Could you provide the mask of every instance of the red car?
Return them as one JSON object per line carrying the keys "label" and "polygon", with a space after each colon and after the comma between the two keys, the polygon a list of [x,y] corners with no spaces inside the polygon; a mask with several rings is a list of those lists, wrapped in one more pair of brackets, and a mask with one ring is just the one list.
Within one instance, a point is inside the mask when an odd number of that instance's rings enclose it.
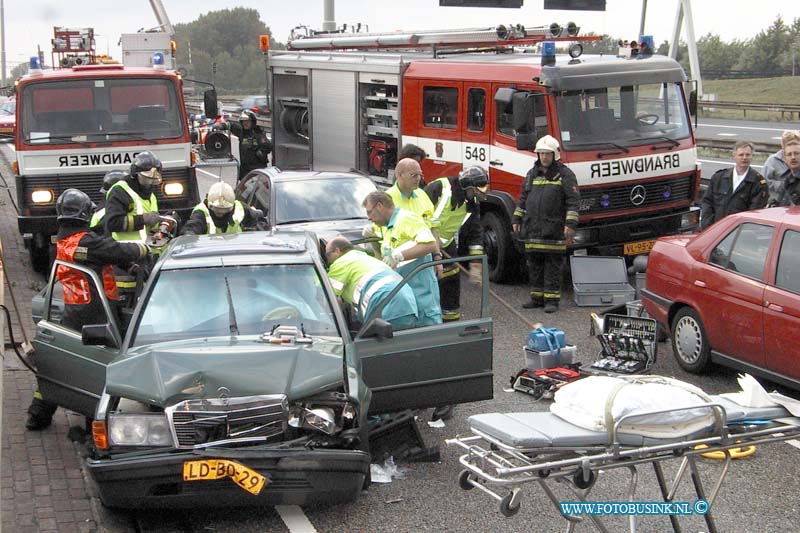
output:
{"label": "red car", "polygon": [[800,390],[800,207],[782,207],[737,213],[728,216],[699,234],[661,238],[656,243],[649,257],[645,289],[641,296],[646,311],[670,332],[674,354],[679,364],[689,372],[700,373],[712,362],[749,372]]}
{"label": "red car", "polygon": [[15,130],[16,119],[15,114],[16,106],[16,102],[14,99],[10,99],[0,104],[0,138],[9,137],[13,138]]}

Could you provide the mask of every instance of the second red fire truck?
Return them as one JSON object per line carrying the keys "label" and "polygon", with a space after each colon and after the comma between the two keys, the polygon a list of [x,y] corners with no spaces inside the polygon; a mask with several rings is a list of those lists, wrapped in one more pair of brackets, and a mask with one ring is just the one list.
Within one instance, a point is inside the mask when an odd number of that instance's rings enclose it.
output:
{"label": "second red fire truck", "polygon": [[[653,55],[651,39],[625,47],[625,57],[581,57],[577,45],[570,46],[570,57],[556,56],[552,40],[580,41],[575,25],[542,27],[501,26],[496,28],[378,34],[315,34],[292,40],[288,51],[271,51],[268,61],[272,91],[274,163],[283,168],[362,170],[378,181],[391,182],[398,149],[408,142],[422,147],[429,156],[422,165],[426,180],[455,175],[465,166],[480,165],[489,170],[491,194],[481,211],[493,282],[513,277],[521,263],[511,234],[510,219],[524,177],[537,158],[532,150],[537,139],[548,133],[560,141],[561,159],[577,174],[581,194],[580,221],[573,248],[593,253],[634,255],[648,252],[656,237],[695,229],[699,213],[693,205],[700,181],[684,71],[674,59]],[[542,50],[533,54],[536,42]]]}

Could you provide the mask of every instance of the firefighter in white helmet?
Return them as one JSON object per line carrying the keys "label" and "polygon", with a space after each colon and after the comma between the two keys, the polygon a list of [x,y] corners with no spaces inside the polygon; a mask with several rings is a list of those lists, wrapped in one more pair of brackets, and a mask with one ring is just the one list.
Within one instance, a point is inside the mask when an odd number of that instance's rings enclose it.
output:
{"label": "firefighter in white helmet", "polygon": [[521,194],[512,218],[512,230],[524,246],[529,273],[530,300],[522,305],[526,309],[543,307],[546,313],[557,312],[561,293],[564,263],[567,247],[572,241],[577,224],[580,199],[576,177],[568,167],[559,161],[560,157],[558,141],[549,134],[539,139],[535,147],[538,159],[526,176]]}
{"label": "firefighter in white helmet", "polygon": [[181,235],[198,235],[205,234],[238,233],[242,231],[244,227],[256,227],[264,218],[264,214],[258,209],[247,206],[235,198],[234,189],[226,182],[217,182],[210,187],[204,200],[194,208],[189,219],[182,230]]}

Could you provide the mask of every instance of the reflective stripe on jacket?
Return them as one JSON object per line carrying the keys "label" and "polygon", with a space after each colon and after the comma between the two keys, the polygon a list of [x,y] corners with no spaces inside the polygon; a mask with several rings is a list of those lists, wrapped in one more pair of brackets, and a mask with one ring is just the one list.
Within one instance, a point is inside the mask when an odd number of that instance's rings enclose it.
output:
{"label": "reflective stripe on jacket", "polygon": [[[145,200],[138,195],[124,180],[120,180],[109,189],[109,193],[114,188],[120,188],[127,193],[134,205],[134,212],[127,215],[131,218],[136,215],[143,215],[145,212],[158,211],[157,197],[152,192],[149,199]],[[117,241],[145,242],[147,238],[147,227],[143,227],[140,231],[112,232],[112,238]],[[127,226],[130,227],[133,225],[132,219]]]}
{"label": "reflective stripe on jacket", "polygon": [[245,216],[245,210],[240,201],[236,200],[234,203],[234,207],[233,214],[224,233],[221,228],[217,227],[212,218],[210,211],[205,202],[200,202],[192,211],[200,211],[205,217],[207,227],[206,234],[237,233],[242,232],[241,224]]}

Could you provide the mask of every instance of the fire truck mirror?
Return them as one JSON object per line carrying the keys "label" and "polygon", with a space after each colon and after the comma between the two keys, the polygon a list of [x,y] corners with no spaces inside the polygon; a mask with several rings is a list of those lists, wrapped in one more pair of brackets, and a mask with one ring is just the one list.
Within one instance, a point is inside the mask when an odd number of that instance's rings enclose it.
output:
{"label": "fire truck mirror", "polygon": [[498,108],[499,109],[503,109],[511,104],[513,96],[517,91],[511,88],[500,88],[496,91],[494,99]]}
{"label": "fire truck mirror", "polygon": [[514,130],[519,134],[534,133],[535,99],[531,93],[520,91],[514,94],[512,99],[513,125]]}
{"label": "fire truck mirror", "polygon": [[516,137],[516,146],[517,150],[525,150],[530,151],[534,150],[537,138],[535,133],[528,133],[524,134],[518,134]]}
{"label": "fire truck mirror", "polygon": [[216,90],[214,89],[209,89],[204,92],[204,108],[206,117],[215,117],[219,116],[218,104]]}

